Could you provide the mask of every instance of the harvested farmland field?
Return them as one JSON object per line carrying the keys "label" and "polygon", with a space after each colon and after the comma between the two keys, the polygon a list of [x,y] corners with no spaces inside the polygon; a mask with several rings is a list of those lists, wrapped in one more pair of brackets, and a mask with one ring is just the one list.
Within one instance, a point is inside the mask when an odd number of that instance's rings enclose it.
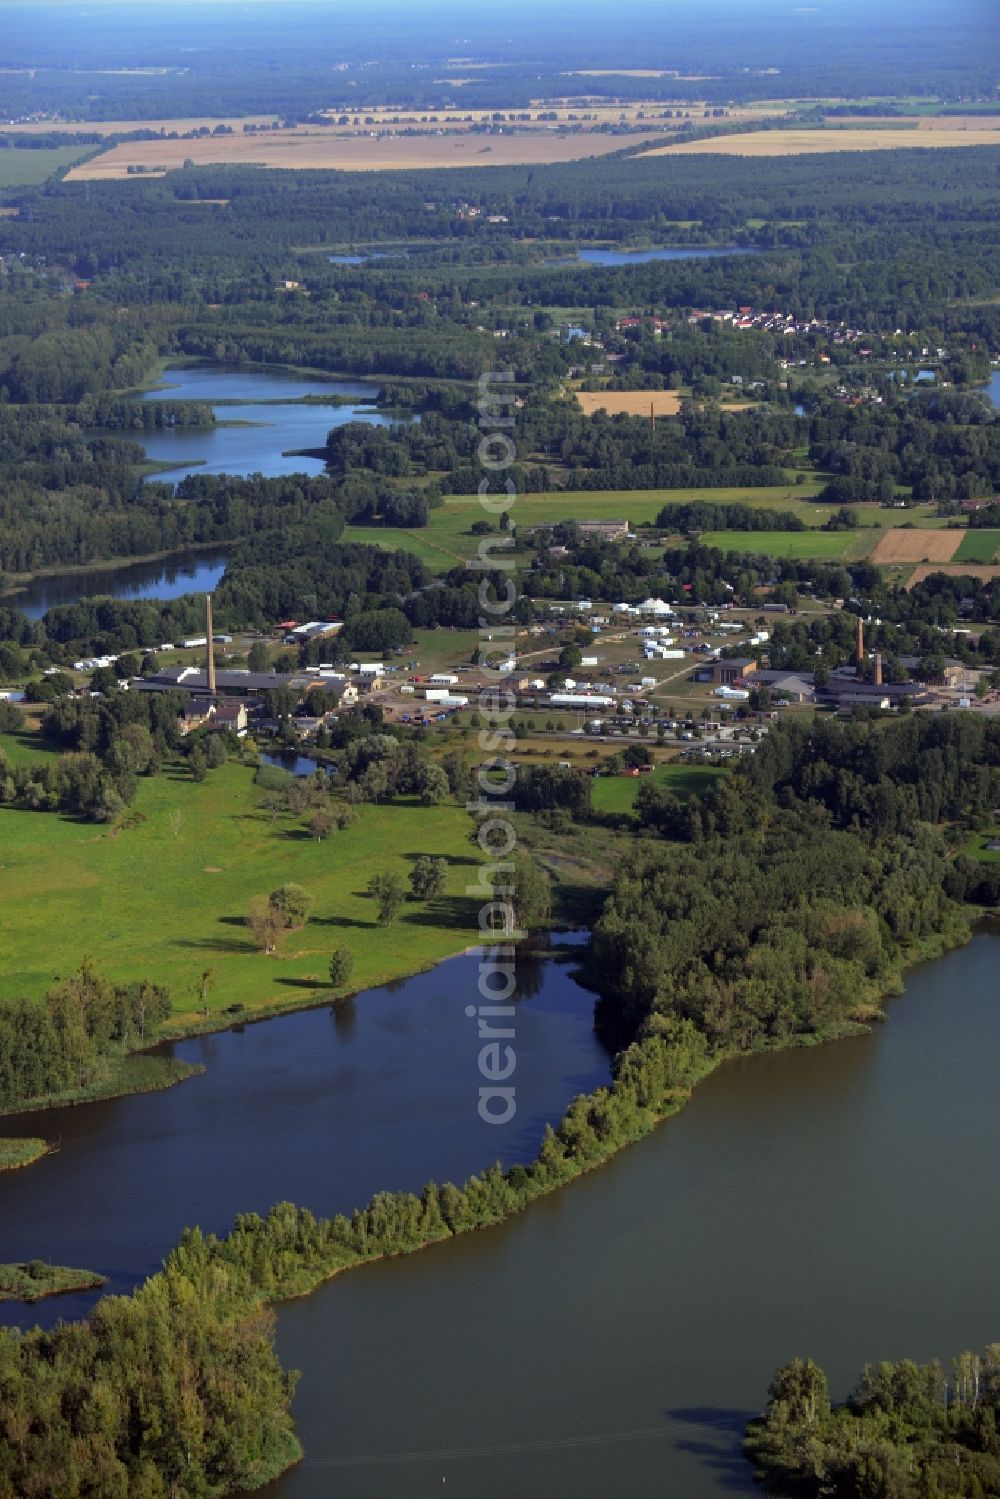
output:
{"label": "harvested farmland field", "polygon": [[770,130],[710,138],[658,147],[642,154],[646,156],[704,154],[717,154],[758,157],[899,149],[956,147],[1000,145],[1000,118],[991,124],[981,121],[974,125],[952,124],[952,128],[942,127],[925,131],[919,128],[899,128],[910,123],[905,121],[873,128],[820,127],[813,129]]}
{"label": "harvested farmland field", "polygon": [[14,135],[95,134],[103,136],[119,135],[137,131],[175,132],[179,134],[205,128],[211,130],[224,124],[236,131],[242,131],[244,125],[270,125],[277,122],[274,115],[251,115],[235,117],[199,117],[120,120],[38,121],[3,125],[3,135]]}
{"label": "harvested farmland field", "polygon": [[885,532],[872,554],[872,562],[883,565],[904,563],[947,562],[953,558],[963,540],[964,532],[958,530],[896,529]]}
{"label": "harvested farmland field", "polygon": [[916,568],[905,584],[907,590],[911,589],[930,575],[937,573],[958,577],[971,577],[985,583],[989,583],[1000,577],[1000,565],[983,566],[952,564],[936,566],[923,565]]}
{"label": "harvested farmland field", "polygon": [[675,391],[636,392],[632,391],[611,391],[589,392],[579,391],[577,395],[577,400],[585,414],[591,415],[598,411],[604,411],[611,415],[622,414],[649,416],[651,411],[658,416],[674,416],[679,411],[682,397]]}
{"label": "harvested farmland field", "polygon": [[298,131],[185,139],[133,142],[119,145],[68,173],[67,181],[122,179],[163,174],[181,167],[188,159],[198,166],[248,164],[282,169],[359,171],[548,164],[601,156],[661,138],[663,132],[616,135],[595,132],[570,134],[540,129],[531,133],[489,136],[469,131],[443,135],[385,136],[353,136],[321,131],[306,134]]}

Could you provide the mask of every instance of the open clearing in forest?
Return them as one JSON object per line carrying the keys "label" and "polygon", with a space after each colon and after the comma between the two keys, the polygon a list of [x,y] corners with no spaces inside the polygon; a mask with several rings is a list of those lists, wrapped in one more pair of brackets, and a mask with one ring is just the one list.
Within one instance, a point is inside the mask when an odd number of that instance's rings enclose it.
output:
{"label": "open clearing in forest", "polygon": [[646,156],[717,154],[758,157],[899,149],[958,147],[1000,145],[1000,116],[993,120],[977,118],[975,122],[964,123],[956,118],[942,124],[939,116],[932,128],[924,129],[924,122],[895,121],[880,127],[832,126],[803,129],[776,129],[721,136],[658,147],[642,154]]}
{"label": "open clearing in forest", "polygon": [[988,566],[953,564],[946,564],[937,566],[929,565],[918,566],[904,585],[908,591],[934,573],[942,573],[948,576],[961,577],[971,577],[985,583],[989,583],[1000,577],[1000,565]]}
{"label": "open clearing in forest", "polygon": [[649,416],[651,411],[657,416],[674,416],[679,411],[682,397],[676,391],[604,391],[595,392],[577,391],[576,398],[585,414],[591,415],[598,411],[603,411],[611,415],[623,414]]}
{"label": "open clearing in forest", "polygon": [[82,165],[68,175],[67,181],[138,178],[165,174],[190,161],[198,166],[247,164],[279,169],[361,171],[548,164],[607,155],[625,148],[661,139],[664,131],[619,135],[595,132],[565,133],[556,128],[508,135],[489,135],[457,130],[453,133],[387,136],[351,135],[329,131],[299,131],[124,143]]}
{"label": "open clearing in forest", "polygon": [[872,561],[880,565],[904,563],[951,562],[966,533],[960,530],[935,530],[894,528],[885,533],[872,553]]}

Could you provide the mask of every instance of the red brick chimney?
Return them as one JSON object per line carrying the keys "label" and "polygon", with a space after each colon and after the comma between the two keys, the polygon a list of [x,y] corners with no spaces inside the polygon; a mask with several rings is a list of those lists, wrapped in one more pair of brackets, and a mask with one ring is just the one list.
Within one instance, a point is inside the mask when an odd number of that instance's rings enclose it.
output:
{"label": "red brick chimney", "polygon": [[210,594],[206,594],[206,666],[207,688],[210,695],[214,697],[216,692],[216,682],[214,654],[212,605],[212,599]]}

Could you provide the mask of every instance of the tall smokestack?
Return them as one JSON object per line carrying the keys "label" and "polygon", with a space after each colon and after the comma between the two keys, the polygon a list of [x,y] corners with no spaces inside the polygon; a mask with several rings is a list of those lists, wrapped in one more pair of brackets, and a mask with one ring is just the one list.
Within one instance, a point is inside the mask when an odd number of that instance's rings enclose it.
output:
{"label": "tall smokestack", "polygon": [[214,697],[216,690],[216,682],[214,654],[212,605],[211,594],[206,594],[206,664],[207,686],[209,694]]}
{"label": "tall smokestack", "polygon": [[865,658],[864,635],[864,626],[863,619],[859,616],[857,622],[857,639],[856,660],[859,670],[864,664]]}
{"label": "tall smokestack", "polygon": [[874,659],[874,684],[880,687],[883,683],[883,663],[881,653],[876,653]]}

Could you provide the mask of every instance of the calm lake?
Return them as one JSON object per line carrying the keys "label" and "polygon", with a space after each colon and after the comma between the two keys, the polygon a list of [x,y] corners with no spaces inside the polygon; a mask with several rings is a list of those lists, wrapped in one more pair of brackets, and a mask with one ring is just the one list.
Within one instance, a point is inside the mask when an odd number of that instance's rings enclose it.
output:
{"label": "calm lake", "polygon": [[993,372],[990,380],[988,388],[991,403],[994,408],[1000,409],[1000,370]]}
{"label": "calm lake", "polygon": [[[322,459],[288,455],[304,448],[323,448],[329,429],[355,419],[379,425],[412,418],[391,417],[372,405],[379,387],[367,382],[302,376],[288,370],[205,364],[164,370],[162,387],[145,393],[143,400],[170,399],[210,402],[220,423],[253,423],[123,435],[142,445],[152,460],[173,465],[162,477],[173,484],[190,473],[247,475],[256,472],[272,477],[297,471],[317,476],[326,470]],[[126,598],[174,598],[188,592],[212,591],[221,577],[226,565],[226,551],[220,549],[179,554],[165,561],[145,562],[37,579],[15,595],[5,596],[0,602],[21,609],[31,618],[38,618],[50,608],[98,595]],[[342,396],[349,405],[299,404],[305,396]]]}
{"label": "calm lake", "polygon": [[[0,1174],[0,1263],[37,1256],[98,1271],[110,1277],[109,1291],[125,1291],[154,1271],[188,1224],[226,1233],[240,1211],[262,1211],[286,1199],[327,1215],[362,1205],[381,1188],[418,1190],[429,1178],[461,1180],[498,1158],[508,1165],[534,1157],[547,1120],[560,1118],[571,1098],[608,1080],[610,1057],[593,1031],[593,997],[573,980],[565,951],[562,959],[519,958],[516,1034],[518,1113],[505,1128],[488,1125],[478,1115],[478,1034],[464,1007],[477,1000],[478,959],[471,955],[451,959],[426,974],[309,1011],[175,1044],[167,1050],[176,1057],[206,1064],[207,1072],[169,1090],[75,1108],[0,1118],[0,1134],[39,1135],[59,1143],[59,1151],[28,1170]],[[96,1297],[91,1294],[53,1298],[32,1308],[0,1302],[0,1321],[26,1323],[83,1315]],[[558,938],[564,950],[585,941],[581,933]]]}
{"label": "calm lake", "polygon": [[[250,425],[218,425],[213,428],[185,428],[141,434],[141,441],[149,458],[172,466],[162,477],[174,483],[190,473],[248,475],[257,472],[269,477],[295,472],[317,475],[326,471],[323,459],[289,455],[301,449],[322,449],[331,428],[356,420],[387,426],[397,419],[376,410],[377,385],[360,381],[301,376],[290,371],[218,364],[188,366],[164,370],[162,387],[144,394],[143,400],[173,399],[210,402],[218,423],[238,423]],[[348,404],[293,404],[308,396],[342,397]]]}
{"label": "calm lake", "polygon": [[179,554],[167,559],[126,564],[118,567],[80,571],[60,576],[38,578],[14,594],[4,596],[0,603],[20,609],[31,618],[39,618],[52,607],[74,603],[83,598],[101,595],[124,599],[158,598],[169,599],[191,592],[210,592],[215,588],[225,569],[228,554],[218,548]]}
{"label": "calm lake", "polygon": [[869,1360],[910,1356],[922,1360],[982,1346],[997,1334],[1000,1239],[1000,1137],[996,1061],[1000,1048],[997,936],[982,932],[968,947],[913,972],[886,1025],[867,1038],[729,1063],[700,1087],[684,1112],[612,1162],[500,1228],[357,1271],[280,1310],[279,1350],[284,1363],[304,1371],[295,1404],[307,1460],[265,1491],[269,1499],[381,1499],[457,1493],[487,1499],[603,1499],[613,1495],[708,1499],[756,1492],[738,1448],[744,1421],[761,1408],[774,1367],[798,1353],[823,1363],[839,1398]]}
{"label": "calm lake", "polygon": [[576,263],[600,266],[621,266],[642,264],[654,261],[674,261],[703,258],[717,258],[726,256],[759,254],[759,250],[752,247],[735,247],[678,246],[630,251],[607,249],[579,249],[575,259],[552,259],[545,264],[571,266]]}

